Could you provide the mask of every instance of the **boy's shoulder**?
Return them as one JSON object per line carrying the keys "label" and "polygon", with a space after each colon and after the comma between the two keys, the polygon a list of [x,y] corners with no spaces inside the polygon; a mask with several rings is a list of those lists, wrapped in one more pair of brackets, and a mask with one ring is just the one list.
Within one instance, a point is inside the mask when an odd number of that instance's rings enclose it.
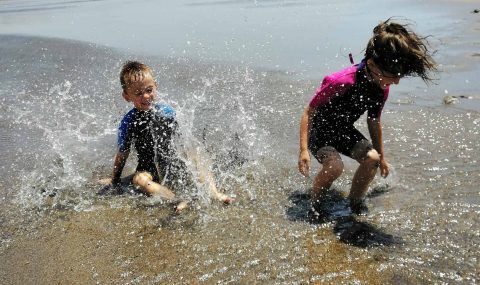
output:
{"label": "boy's shoulder", "polygon": [[155,112],[163,117],[167,118],[171,118],[171,119],[175,118],[176,114],[176,113],[173,107],[167,104],[163,103],[156,103],[154,106],[154,108]]}
{"label": "boy's shoulder", "polygon": [[135,117],[137,110],[134,108],[133,108],[127,112],[123,117],[121,123],[121,125],[126,125],[135,119]]}
{"label": "boy's shoulder", "polygon": [[[176,115],[176,113],[173,107],[167,104],[163,103],[155,103],[152,110],[153,110],[155,114],[168,119],[175,119]],[[143,111],[139,111],[135,108],[133,108],[127,112],[123,117],[122,122],[121,120],[121,125],[125,127],[131,124],[138,119],[140,119],[141,118],[136,115]]]}

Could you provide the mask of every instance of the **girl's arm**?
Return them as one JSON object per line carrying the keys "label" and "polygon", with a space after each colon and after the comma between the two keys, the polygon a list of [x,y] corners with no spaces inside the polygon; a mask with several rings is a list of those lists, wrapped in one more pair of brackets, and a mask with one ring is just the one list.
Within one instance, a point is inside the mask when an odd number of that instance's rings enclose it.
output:
{"label": "girl's arm", "polygon": [[118,151],[116,154],[115,158],[114,163],[112,178],[112,184],[116,184],[120,182],[120,178],[127,159],[129,155],[129,151],[123,152]]}
{"label": "girl's arm", "polygon": [[310,157],[308,150],[308,135],[310,126],[310,122],[313,108],[312,110],[308,104],[304,111],[301,119],[300,128],[300,151],[298,163],[298,169],[304,176],[309,177]]}
{"label": "girl's arm", "polygon": [[384,149],[382,135],[382,128],[381,124],[380,117],[378,118],[368,118],[367,120],[368,128],[374,149],[377,151],[380,156],[380,166],[381,176],[383,177],[387,177],[389,173],[389,169],[388,164],[385,159],[384,156]]}

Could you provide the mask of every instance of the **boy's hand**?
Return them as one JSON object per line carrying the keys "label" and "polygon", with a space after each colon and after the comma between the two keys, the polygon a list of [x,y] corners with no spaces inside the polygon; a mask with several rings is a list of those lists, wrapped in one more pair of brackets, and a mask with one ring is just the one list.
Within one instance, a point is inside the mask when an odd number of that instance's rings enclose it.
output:
{"label": "boy's hand", "polygon": [[120,183],[121,181],[121,179],[104,178],[99,180],[98,179],[98,184],[103,185],[112,185],[114,186]]}
{"label": "boy's hand", "polygon": [[386,178],[389,174],[389,164],[383,159],[380,160],[380,166],[379,164],[380,169],[380,173],[383,178]]}
{"label": "boy's hand", "polygon": [[104,178],[99,180],[98,179],[98,184],[103,185],[105,186],[113,184],[112,183],[112,179],[110,178]]}
{"label": "boy's hand", "polygon": [[300,151],[298,163],[298,168],[301,174],[302,174],[306,177],[309,177],[310,158],[310,156],[308,150],[303,150],[301,151]]}

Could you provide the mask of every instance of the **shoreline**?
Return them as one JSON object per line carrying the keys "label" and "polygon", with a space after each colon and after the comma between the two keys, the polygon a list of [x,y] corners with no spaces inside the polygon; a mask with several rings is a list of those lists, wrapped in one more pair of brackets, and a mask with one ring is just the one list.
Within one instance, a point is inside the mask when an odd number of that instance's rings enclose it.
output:
{"label": "shoreline", "polygon": [[[478,45],[479,16],[475,15],[473,25],[465,24],[470,32],[460,31],[442,39],[446,72],[439,86],[428,87],[409,80],[405,88],[396,90],[385,112],[385,140],[389,147],[386,153],[396,167],[395,188],[368,200],[371,213],[365,217],[346,217],[343,198],[333,201],[335,220],[322,224],[308,223],[308,202],[305,198],[311,183],[298,176],[295,164],[297,153],[297,123],[304,101],[317,86],[318,79],[298,79],[287,70],[254,69],[242,64],[164,56],[147,56],[87,42],[57,38],[19,36],[18,42],[42,42],[41,48],[33,44],[11,45],[0,61],[9,63],[0,72],[2,83],[0,91],[7,135],[1,137],[8,169],[1,184],[0,239],[0,284],[96,283],[277,284],[313,283],[420,284],[425,282],[452,283],[475,283],[479,231],[478,174],[480,107],[479,81],[472,77],[467,85],[464,76],[476,76],[479,58],[470,56],[472,48]],[[206,202],[182,215],[175,215],[169,205],[143,196],[120,195],[98,196],[89,179],[110,172],[115,119],[126,109],[119,93],[118,65],[132,54],[151,61],[158,70],[166,100],[173,98],[191,120],[208,126],[229,128],[246,143],[248,167],[225,172],[222,187],[237,195],[235,204],[227,207]],[[445,89],[449,95],[474,94],[474,99],[460,100],[457,105],[447,106],[441,102]],[[334,187],[342,196],[349,190],[353,167],[347,167],[344,176]],[[227,133],[217,133],[215,150],[231,151],[233,143]],[[10,36],[0,34],[0,49],[8,44],[2,40]],[[214,116],[218,112],[227,123]],[[29,132],[28,125],[40,129]],[[39,149],[49,155],[38,155]],[[27,192],[43,190],[44,194]],[[374,243],[362,248],[361,243]],[[394,243],[398,236],[404,241]]]}
{"label": "shoreline", "polygon": [[[94,43],[100,46],[107,46],[115,49],[123,53],[131,53],[141,55],[145,57],[157,56],[162,57],[175,57],[179,58],[184,57],[203,62],[216,64],[220,62],[229,65],[243,65],[270,70],[277,69],[281,72],[297,73],[305,78],[314,79],[329,71],[338,69],[348,63],[348,52],[353,52],[356,56],[364,47],[364,39],[353,38],[353,40],[362,42],[359,47],[357,43],[351,43],[343,41],[343,36],[333,34],[328,36],[326,46],[332,45],[332,48],[322,47],[320,42],[316,37],[312,37],[310,41],[305,41],[305,47],[300,46],[299,52],[288,55],[296,60],[283,62],[282,59],[286,55],[281,50],[286,50],[291,53],[289,48],[293,47],[287,42],[278,42],[279,46],[273,46],[274,41],[266,39],[265,44],[256,39],[251,43],[244,39],[244,47],[239,47],[233,44],[233,42],[238,41],[241,33],[240,31],[232,33],[232,43],[227,43],[220,48],[213,45],[216,41],[224,42],[224,38],[206,37],[199,35],[191,38],[182,39],[178,35],[166,34],[166,42],[158,40],[155,43],[155,37],[150,40],[156,44],[152,44],[151,50],[139,47],[134,41],[130,46],[126,40],[124,44],[116,38],[111,38],[110,42],[95,34],[89,37],[73,28],[71,33],[66,33],[61,29],[55,28],[56,24],[51,26],[52,31],[48,32],[49,22],[52,20],[41,19],[42,29],[32,31],[15,22],[15,16],[22,17],[23,13],[5,13],[12,18],[10,25],[13,29],[9,30],[7,24],[5,29],[0,29],[0,33],[8,30],[8,33],[44,36],[52,36],[61,39],[71,39]],[[442,22],[434,18],[442,15],[443,11],[450,11],[445,15],[451,18],[465,20],[466,16],[471,14],[469,10],[462,10],[455,4],[448,4],[452,1],[435,1],[429,0],[425,2],[412,1],[430,18],[430,22],[422,22],[422,30],[434,28],[436,23]],[[250,29],[257,30],[256,25],[249,24],[245,19],[237,23],[243,34]],[[239,12],[241,15],[245,14],[245,17],[253,17],[256,13],[250,12],[256,9],[248,9],[242,4],[238,4]],[[291,7],[279,8],[269,8],[282,14],[291,10],[295,11],[295,5]],[[232,13],[232,6],[237,6],[232,3],[228,3],[225,7],[217,10]],[[465,3],[461,6],[471,10],[471,2],[456,1],[453,3]],[[362,28],[361,34],[367,37],[370,33],[371,27]],[[267,34],[278,30],[269,25],[265,26]],[[167,8],[185,10],[181,3],[178,8],[176,5],[168,5]],[[200,6],[188,6],[200,12],[207,8]],[[283,29],[287,29],[284,34],[288,35],[293,30],[288,30],[288,26],[279,26]],[[392,0],[391,4],[401,6],[402,1]],[[249,48],[249,45],[266,46],[257,50],[253,47]],[[93,6],[88,5],[84,7],[87,11],[98,3],[93,2]],[[420,24],[420,16],[414,13],[411,17],[417,17]],[[126,31],[134,37],[139,36],[131,31]],[[214,2],[209,5],[213,9],[217,9]],[[297,59],[305,62],[300,65],[296,64]],[[320,6],[313,5],[312,8],[324,8],[319,4]],[[199,41],[197,46],[194,45],[195,38]],[[307,55],[311,53],[316,53],[312,58]],[[371,22],[376,25],[381,19]],[[458,31],[452,31],[452,35],[457,35]],[[452,22],[453,25],[458,26],[459,22]],[[317,45],[317,52],[311,49]],[[405,18],[415,22],[415,18]],[[337,59],[335,58],[345,56],[345,59]],[[201,41],[211,42],[204,45]],[[316,62],[309,62],[308,59],[312,59]],[[291,20],[286,23],[295,24]],[[75,21],[81,21],[83,18],[79,18]],[[97,25],[101,26],[103,25],[100,21]],[[63,18],[57,21],[66,21]],[[319,56],[317,53],[326,54]],[[325,8],[331,8],[328,4]],[[89,14],[81,14],[85,17]],[[111,27],[105,27],[105,29],[111,29]],[[363,5],[358,7],[364,9]],[[450,6],[456,9],[449,9]],[[403,10],[399,13],[406,13]],[[282,23],[277,21],[277,25]],[[234,58],[234,62],[229,60]],[[435,7],[428,6],[433,4]],[[319,16],[328,16],[320,14]],[[248,10],[247,14],[244,10]],[[74,21],[71,25],[75,25]],[[250,51],[242,51],[245,49]],[[270,37],[275,36],[271,34]]]}

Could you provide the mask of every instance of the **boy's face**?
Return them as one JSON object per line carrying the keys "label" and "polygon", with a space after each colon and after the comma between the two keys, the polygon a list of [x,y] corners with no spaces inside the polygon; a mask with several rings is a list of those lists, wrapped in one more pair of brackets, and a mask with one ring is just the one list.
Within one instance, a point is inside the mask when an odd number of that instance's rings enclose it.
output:
{"label": "boy's face", "polygon": [[369,59],[367,62],[370,73],[370,75],[375,83],[382,89],[384,90],[388,88],[391,84],[398,84],[401,78],[401,76],[397,76],[383,71],[375,64],[373,60]]}
{"label": "boy's face", "polygon": [[156,94],[156,84],[151,75],[147,74],[142,80],[135,81],[128,84],[126,89],[124,90],[122,95],[126,101],[133,103],[136,109],[145,111],[151,109],[153,105]]}

